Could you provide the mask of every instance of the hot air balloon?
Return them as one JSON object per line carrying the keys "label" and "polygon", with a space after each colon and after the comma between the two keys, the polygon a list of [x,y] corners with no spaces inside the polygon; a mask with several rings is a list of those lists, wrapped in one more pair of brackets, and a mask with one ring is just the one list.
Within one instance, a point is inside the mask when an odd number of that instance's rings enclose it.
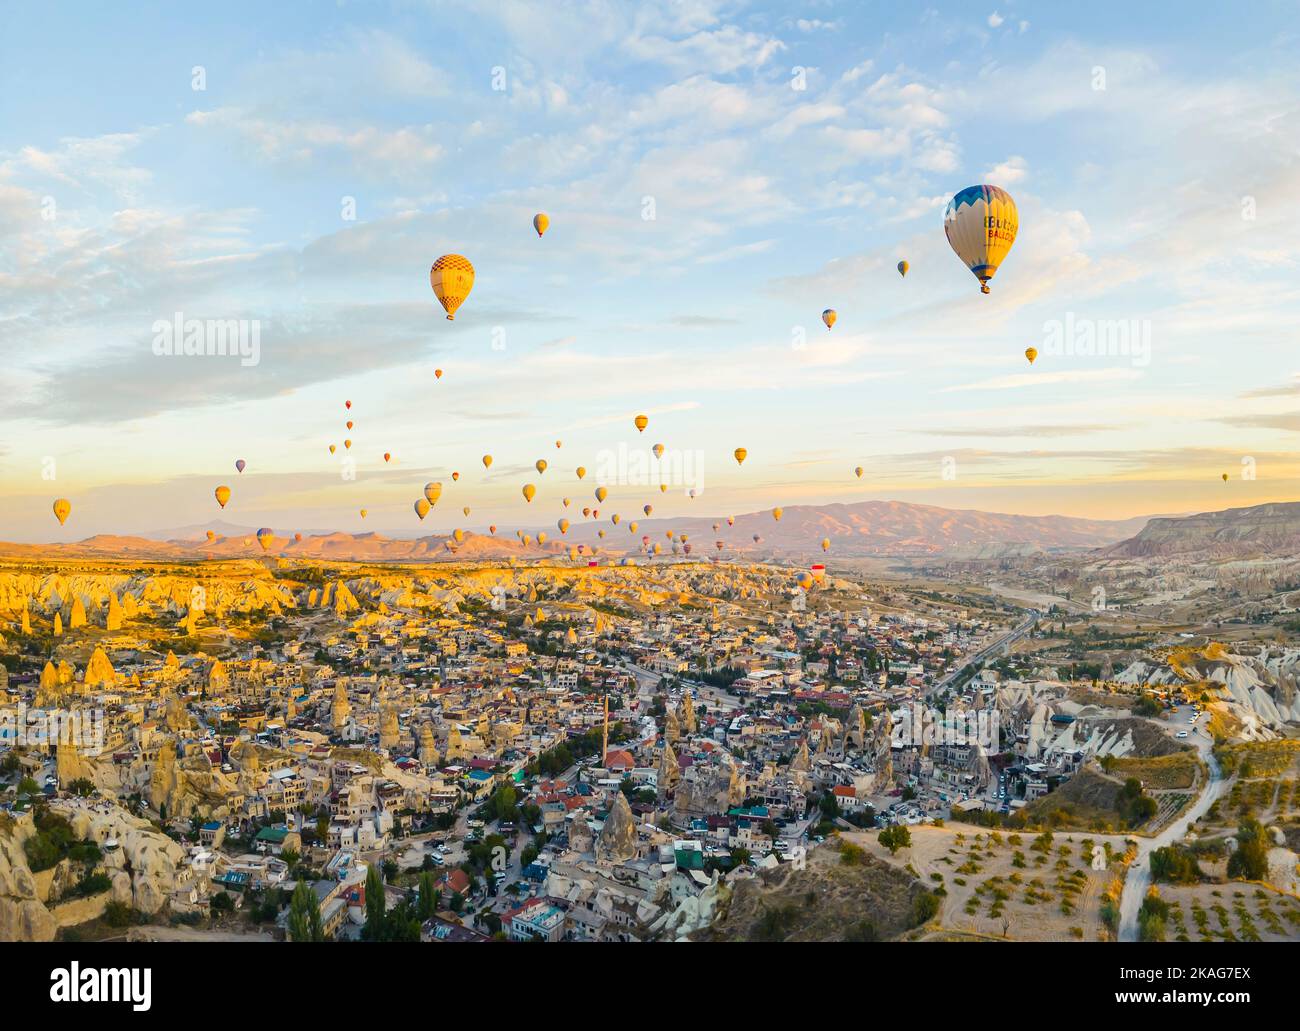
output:
{"label": "hot air balloon", "polygon": [[948,204],[944,217],[944,229],[949,242],[955,253],[978,279],[983,293],[990,293],[988,283],[993,277],[1015,241],[1018,227],[1018,213],[1012,197],[998,186],[978,185],[965,188],[956,194]]}
{"label": "hot air balloon", "polygon": [[336,451],[336,444],[329,444],[328,449],[330,454],[334,454]]}
{"label": "hot air balloon", "polygon": [[863,467],[857,466],[854,471],[856,477],[860,479],[863,474]]}
{"label": "hot air balloon", "polygon": [[688,543],[682,545],[685,554],[690,555],[692,551],[692,545]]}
{"label": "hot air balloon", "polygon": [[420,520],[424,519],[430,510],[431,506],[430,502],[423,497],[414,503],[414,510]]}
{"label": "hot air balloon", "polygon": [[549,219],[547,214],[538,212],[533,219],[533,226],[539,238],[543,236],[549,226]]}
{"label": "hot air balloon", "polygon": [[582,479],[585,477],[586,471],[585,467],[579,466],[575,471],[578,479]]}
{"label": "hot air balloon", "polygon": [[837,312],[833,309],[828,308],[824,310],[821,316],[822,320],[828,329],[831,329],[837,320]]}
{"label": "hot air balloon", "polygon": [[534,485],[530,484],[523,485],[522,492],[523,496],[527,502],[531,503],[536,493],[536,489]]}
{"label": "hot air balloon", "polygon": [[436,504],[442,493],[442,483],[437,481],[426,483],[423,493],[425,498],[430,505]]}
{"label": "hot air balloon", "polygon": [[755,544],[759,543],[761,541],[761,537],[759,534],[755,533],[752,538]]}
{"label": "hot air balloon", "polygon": [[634,419],[634,424],[638,430],[638,432],[643,432],[648,424],[648,417],[642,414],[638,414]]}
{"label": "hot air balloon", "polygon": [[715,534],[719,531],[720,527],[719,523],[716,522],[712,524],[712,530]]}
{"label": "hot air balloon", "polygon": [[633,534],[637,532],[638,527],[638,523],[636,521],[632,521],[629,525],[629,532]]}
{"label": "hot air balloon", "polygon": [[611,517],[611,521],[614,525],[618,525],[620,521],[621,517],[618,513],[614,513]]}
{"label": "hot air balloon", "polygon": [[583,517],[589,517],[591,513],[590,507],[584,506],[582,510]]}
{"label": "hot air balloon", "polygon": [[273,531],[269,528],[264,527],[257,530],[256,535],[257,540],[264,551],[270,550],[274,543],[274,536]]}
{"label": "hot air balloon", "polygon": [[460,476],[459,471],[452,471],[452,478],[453,482],[458,481]]}
{"label": "hot air balloon", "polygon": [[465,506],[462,511],[464,516],[468,517],[470,515],[471,509],[469,506]]}
{"label": "hot air balloon", "polygon": [[647,535],[643,535],[642,540],[642,544],[648,546],[650,542],[650,537]]}
{"label": "hot air balloon", "polygon": [[828,551],[831,543],[829,538],[823,538],[821,542],[821,547],[824,552]]}
{"label": "hot air balloon", "polygon": [[728,526],[734,526],[735,519],[731,516],[728,516],[726,521]]}
{"label": "hot air balloon", "polygon": [[555,442],[556,449],[561,449],[562,445],[562,440],[557,439]]}
{"label": "hot air balloon", "polygon": [[897,264],[897,269],[901,277],[905,277],[910,267],[908,262],[905,260],[900,260]]}
{"label": "hot air balloon", "polygon": [[543,546],[548,538],[548,535],[544,532],[539,532],[537,536],[537,541],[539,546]]}
{"label": "hot air balloon", "polygon": [[[437,259],[431,268],[430,279],[433,291],[447,313],[447,320],[453,320],[456,312],[472,290],[475,275],[473,265],[463,256],[452,254],[446,254]],[[441,370],[435,370],[435,375],[440,378]]]}
{"label": "hot air balloon", "polygon": [[783,508],[777,507],[773,509],[771,513],[775,521],[779,521],[783,514]]}
{"label": "hot air balloon", "polygon": [[241,458],[236,461],[235,465],[238,472],[241,473],[243,472],[246,466],[245,460]]}
{"label": "hot air balloon", "polygon": [[741,447],[742,448],[736,448],[733,454],[735,459],[739,465],[742,465],[747,456],[748,452],[745,448]]}
{"label": "hot air balloon", "polygon": [[688,499],[693,500],[697,495],[696,488],[690,488],[687,493]]}
{"label": "hot air balloon", "polygon": [[443,370],[440,368],[435,368],[434,372],[435,376],[435,379],[441,379],[443,375]]}
{"label": "hot air balloon", "polygon": [[656,459],[660,459],[665,449],[663,443],[657,443],[651,447]]}
{"label": "hot air balloon", "polygon": [[297,532],[294,536],[295,542],[301,543],[303,536],[301,532]]}
{"label": "hot air balloon", "polygon": [[566,533],[570,524],[567,519],[562,518],[557,521],[557,527],[562,535]]}
{"label": "hot air balloon", "polygon": [[490,534],[495,535],[497,528],[495,524],[491,524],[489,527]]}
{"label": "hot air balloon", "polygon": [[206,531],[206,536],[209,541],[214,540],[216,536],[215,532],[211,530]]}
{"label": "hot air balloon", "polygon": [[346,400],[345,403],[345,408],[350,410],[352,406],[352,402],[350,400]]}
{"label": "hot air balloon", "polygon": [[672,529],[665,531],[665,536],[670,540],[674,539],[675,533]]}
{"label": "hot air balloon", "polygon": [[716,549],[719,551],[723,550],[725,546],[725,542],[721,540],[716,540],[715,545]]}
{"label": "hot air balloon", "polygon": [[599,509],[593,508],[591,514],[593,519],[599,517]]}
{"label": "hot air balloon", "polygon": [[220,507],[224,509],[231,495],[231,491],[229,487],[225,485],[220,485],[214,490],[214,495]]}
{"label": "hot air balloon", "polygon": [[1031,346],[1026,349],[1024,355],[1032,366],[1038,355],[1037,349]]}
{"label": "hot air balloon", "polygon": [[652,513],[653,509],[650,504],[643,505],[643,512],[648,518]]}
{"label": "hot air balloon", "polygon": [[458,528],[453,531],[453,537],[458,544],[463,542],[465,537],[464,530]]}
{"label": "hot air balloon", "polygon": [[570,506],[571,502],[570,498],[564,497],[566,498],[562,498],[562,505],[566,508]]}
{"label": "hot air balloon", "polygon": [[350,420],[346,422],[346,429],[351,430],[354,425],[353,421]]}
{"label": "hot air balloon", "polygon": [[540,459],[535,462],[535,467],[540,474],[544,474],[547,468],[547,463],[544,459]]}
{"label": "hot air balloon", "polygon": [[605,535],[605,531],[602,529],[598,531],[598,536],[603,539]]}
{"label": "hot air balloon", "polygon": [[483,455],[481,461],[485,469],[491,468],[490,467],[494,458],[490,454]]}
{"label": "hot air balloon", "polygon": [[652,551],[655,556],[659,555],[662,551],[662,547],[657,541],[653,546]]}
{"label": "hot air balloon", "polygon": [[1224,482],[1228,482],[1229,477],[1227,473],[1223,473],[1222,475],[1222,479]]}
{"label": "hot air balloon", "polygon": [[383,456],[383,460],[387,463],[391,460],[391,453],[385,452]]}
{"label": "hot air balloon", "polygon": [[813,581],[811,574],[805,571],[798,574],[796,581],[797,586],[806,591],[811,588]]}
{"label": "hot air balloon", "polygon": [[65,524],[67,518],[71,510],[71,504],[66,498],[59,498],[54,501],[52,509],[61,526]]}
{"label": "hot air balloon", "polygon": [[662,483],[659,485],[661,493],[665,493],[667,489],[667,484]]}
{"label": "hot air balloon", "polygon": [[349,449],[352,445],[352,441],[349,439],[345,439],[344,443],[345,449]]}
{"label": "hot air balloon", "polygon": [[598,503],[603,503],[608,495],[607,487],[601,486],[595,490],[594,495]]}
{"label": "hot air balloon", "polygon": [[365,519],[368,513],[368,510],[362,507],[359,511],[361,518]]}

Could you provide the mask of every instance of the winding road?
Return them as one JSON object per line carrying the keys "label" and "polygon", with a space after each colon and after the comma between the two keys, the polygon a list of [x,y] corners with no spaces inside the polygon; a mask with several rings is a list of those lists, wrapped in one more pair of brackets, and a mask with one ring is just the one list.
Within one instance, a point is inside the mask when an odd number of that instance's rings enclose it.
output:
{"label": "winding road", "polygon": [[1198,798],[1186,812],[1162,832],[1151,838],[1138,838],[1137,855],[1127,872],[1121,897],[1119,941],[1138,941],[1138,917],[1141,906],[1151,882],[1150,856],[1155,849],[1167,846],[1182,839],[1191,825],[1205,813],[1223,793],[1228,784],[1212,752],[1213,740],[1203,728],[1197,726],[1193,742],[1209,770],[1209,778]]}

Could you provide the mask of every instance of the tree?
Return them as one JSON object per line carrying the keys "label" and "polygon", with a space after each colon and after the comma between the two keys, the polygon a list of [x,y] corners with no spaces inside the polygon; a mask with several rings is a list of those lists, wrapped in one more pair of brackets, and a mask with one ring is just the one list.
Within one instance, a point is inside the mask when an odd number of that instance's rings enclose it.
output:
{"label": "tree", "polygon": [[909,848],[911,844],[910,832],[907,827],[900,825],[883,829],[878,836],[879,843],[890,851],[891,855],[895,855],[900,848]]}
{"label": "tree", "polygon": [[417,912],[421,921],[429,920],[435,913],[439,904],[439,892],[436,886],[436,879],[433,871],[425,871],[420,874],[418,885],[418,893]]}
{"label": "tree", "polygon": [[325,940],[318,900],[314,891],[308,882],[300,881],[295,888],[290,901],[288,921],[288,932],[291,942],[316,942]]}
{"label": "tree", "polygon": [[1235,879],[1254,880],[1262,880],[1267,876],[1268,864],[1267,856],[1268,848],[1265,832],[1258,820],[1248,817],[1241,821],[1237,836],[1238,846],[1229,859],[1227,870],[1228,876]]}
{"label": "tree", "polygon": [[362,938],[369,941],[382,940],[386,910],[386,901],[382,879],[379,867],[373,864],[368,868],[365,885],[365,906],[366,920],[362,930]]}

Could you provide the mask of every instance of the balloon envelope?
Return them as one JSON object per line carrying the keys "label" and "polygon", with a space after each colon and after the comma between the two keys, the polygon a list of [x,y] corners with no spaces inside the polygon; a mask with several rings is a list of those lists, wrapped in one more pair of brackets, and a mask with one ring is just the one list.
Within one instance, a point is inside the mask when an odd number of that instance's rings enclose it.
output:
{"label": "balloon envelope", "polygon": [[[434,263],[430,272],[430,280],[433,291],[446,312],[448,320],[453,320],[456,312],[468,296],[474,284],[475,274],[472,264],[464,256],[453,254],[440,256]],[[440,377],[440,370],[435,370],[435,374]]]}
{"label": "balloon envelope", "polygon": [[537,213],[533,219],[533,226],[539,237],[543,236],[549,226],[550,222],[548,216],[544,213]]}
{"label": "balloon envelope", "polygon": [[957,193],[948,204],[944,217],[944,229],[950,245],[959,258],[979,281],[983,293],[989,293],[988,283],[993,277],[1014,243],[1018,229],[1018,213],[1012,197],[999,187],[985,184],[968,187]]}
{"label": "balloon envelope", "polygon": [[54,501],[52,508],[54,514],[59,521],[60,525],[64,525],[71,510],[71,505],[69,501],[63,497]]}
{"label": "balloon envelope", "polygon": [[216,500],[221,508],[225,507],[231,495],[231,491],[229,487],[225,485],[220,485],[215,489],[214,494]]}

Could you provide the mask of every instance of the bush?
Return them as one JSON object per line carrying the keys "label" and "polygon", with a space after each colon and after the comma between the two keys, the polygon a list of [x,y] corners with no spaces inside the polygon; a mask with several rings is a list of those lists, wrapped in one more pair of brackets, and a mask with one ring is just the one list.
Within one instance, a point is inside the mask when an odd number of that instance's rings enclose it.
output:
{"label": "bush", "polygon": [[917,895],[913,900],[912,909],[912,926],[919,926],[934,918],[938,913],[940,906],[940,898],[934,893],[927,890]]}

